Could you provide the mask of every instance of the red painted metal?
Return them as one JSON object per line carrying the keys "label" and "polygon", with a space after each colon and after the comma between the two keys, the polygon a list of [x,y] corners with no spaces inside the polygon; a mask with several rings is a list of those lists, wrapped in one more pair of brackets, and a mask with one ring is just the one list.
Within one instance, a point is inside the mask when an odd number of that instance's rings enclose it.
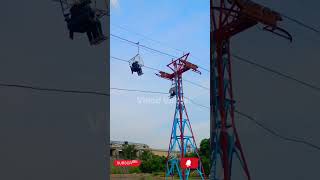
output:
{"label": "red painted metal", "polygon": [[[240,152],[240,160],[242,163],[244,172],[248,180],[251,179],[238,134],[235,126],[234,113],[235,109],[233,104],[232,73],[231,65],[230,40],[232,37],[260,23],[264,25],[264,30],[268,31],[292,41],[292,36],[285,30],[279,27],[278,23],[283,20],[280,14],[250,0],[215,0],[216,4],[213,4],[214,0],[211,0],[210,4],[211,28],[210,41],[211,45],[210,54],[210,59],[211,63],[210,72],[211,85],[210,110],[211,112],[210,125],[211,149],[214,150],[214,145],[219,146],[222,152],[220,153],[222,161],[223,175],[223,180],[231,180],[231,169],[232,163],[229,158],[229,153],[233,147],[230,144],[234,143],[235,148]],[[236,142],[229,142],[228,137],[234,137]],[[215,171],[213,167],[210,172],[215,175]],[[212,159],[212,163],[216,162],[215,155]],[[220,137],[219,140],[214,141],[214,137]],[[230,108],[229,110],[225,109],[227,104],[227,107],[229,103]],[[215,179],[218,177],[209,177]],[[220,123],[219,125],[215,124],[218,122]]]}
{"label": "red painted metal", "polygon": [[[191,136],[191,138],[195,146],[196,147],[197,147],[189,118],[187,111],[185,107],[183,94],[182,81],[182,74],[190,70],[197,73],[201,74],[202,73],[198,70],[198,66],[188,61],[187,61],[189,54],[189,52],[181,57],[173,61],[166,66],[169,68],[173,71],[172,73],[168,73],[161,71],[157,74],[156,75],[162,78],[172,81],[176,81],[177,89],[177,102],[179,117],[180,142],[181,150],[180,148],[181,153],[179,159],[181,159],[185,157],[184,150],[185,152],[184,145],[185,138],[184,134],[183,115],[184,113],[186,117],[186,124],[187,122],[190,129]],[[167,160],[168,161],[170,153],[170,145],[172,142],[172,136],[173,132],[171,132]],[[181,171],[182,175],[182,179],[186,179],[187,176],[184,168],[182,168]],[[201,170],[205,180],[205,178],[204,169],[202,165],[201,166]],[[196,154],[199,154],[197,149],[195,149]],[[201,160],[199,156],[198,159],[201,164]],[[174,127],[174,122],[173,125]]]}

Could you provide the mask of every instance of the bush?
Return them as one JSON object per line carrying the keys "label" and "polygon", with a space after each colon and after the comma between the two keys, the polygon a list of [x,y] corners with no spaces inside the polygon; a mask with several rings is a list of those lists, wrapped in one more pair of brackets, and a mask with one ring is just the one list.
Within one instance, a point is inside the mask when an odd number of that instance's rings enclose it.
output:
{"label": "bush", "polygon": [[141,171],[139,167],[133,167],[129,169],[129,173],[131,174],[136,173],[141,173]]}
{"label": "bush", "polygon": [[200,152],[199,152],[202,164],[206,175],[209,175],[210,169],[210,140],[208,139],[203,139],[200,144]]}
{"label": "bush", "polygon": [[120,167],[116,167],[112,165],[111,168],[111,174],[121,174],[124,172],[122,172]]}
{"label": "bush", "polygon": [[141,159],[142,162],[140,168],[143,173],[164,172],[165,170],[166,158],[162,156],[163,157],[155,155],[151,152],[147,150],[143,152],[140,159]]}

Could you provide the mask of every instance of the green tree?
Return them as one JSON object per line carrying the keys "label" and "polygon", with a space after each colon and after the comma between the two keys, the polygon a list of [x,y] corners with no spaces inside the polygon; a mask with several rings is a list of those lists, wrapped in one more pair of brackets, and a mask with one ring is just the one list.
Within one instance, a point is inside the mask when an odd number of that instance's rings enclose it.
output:
{"label": "green tree", "polygon": [[134,145],[130,145],[126,144],[125,145],[124,144],[122,149],[123,153],[123,158],[126,159],[135,159],[137,158],[137,154],[138,150],[136,149]]}
{"label": "green tree", "polygon": [[161,172],[165,171],[165,168],[166,158],[162,156],[154,155],[151,151],[147,150],[143,151],[140,158],[142,162],[140,166],[141,171],[144,173],[148,173]]}
{"label": "green tree", "polygon": [[199,153],[203,167],[204,167],[205,174],[207,174],[208,175],[210,171],[210,140],[208,139],[203,139],[200,144],[200,148]]}
{"label": "green tree", "polygon": [[208,156],[209,158],[210,154],[210,143],[209,139],[203,139],[200,144],[200,154],[204,156]]}

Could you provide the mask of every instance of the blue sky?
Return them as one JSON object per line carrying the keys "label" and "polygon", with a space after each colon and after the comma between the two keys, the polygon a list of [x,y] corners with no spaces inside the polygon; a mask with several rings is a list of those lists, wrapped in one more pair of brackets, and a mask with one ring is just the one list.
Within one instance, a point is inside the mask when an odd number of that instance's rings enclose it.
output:
{"label": "blue sky", "polygon": [[[209,16],[209,1],[200,1],[166,0],[159,1],[137,0],[113,0],[111,10],[111,34],[117,35],[133,41],[171,54],[177,56],[181,56],[183,52],[175,50],[174,48],[188,52],[192,55],[189,60],[196,64],[209,69],[209,29],[210,25]],[[123,92],[111,90],[111,123],[111,140],[125,140],[135,142],[145,143],[154,148],[166,149],[168,146],[170,133],[175,107],[174,103],[166,103],[168,99],[167,95],[148,94],[133,92]],[[128,63],[110,59],[111,87],[167,92],[171,85],[170,81],[162,79],[155,75],[156,71],[143,68],[145,74],[142,76],[132,75]],[[186,103],[196,140],[199,144],[200,140],[209,136],[209,110],[190,103]],[[128,60],[137,54],[137,47],[112,37],[111,38],[111,56]],[[145,65],[170,72],[165,66],[171,61],[170,57],[145,50],[140,47],[140,54],[142,57]],[[184,82],[184,89],[185,95],[191,98],[198,103],[209,106],[209,91],[186,82]],[[184,78],[190,81],[209,87],[209,73],[200,69],[202,73],[201,75],[191,72],[184,73]],[[160,101],[160,103],[148,103],[143,100]],[[157,43],[149,39],[150,38],[162,42]],[[136,33],[149,37],[146,38]]]}

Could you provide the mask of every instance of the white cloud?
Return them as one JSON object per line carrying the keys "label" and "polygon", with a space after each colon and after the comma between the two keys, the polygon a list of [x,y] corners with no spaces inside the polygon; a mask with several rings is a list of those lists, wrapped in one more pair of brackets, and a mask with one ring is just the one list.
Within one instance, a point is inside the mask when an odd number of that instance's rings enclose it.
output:
{"label": "white cloud", "polygon": [[119,0],[112,0],[110,1],[111,3],[111,7],[116,8],[120,7],[119,6]]}

